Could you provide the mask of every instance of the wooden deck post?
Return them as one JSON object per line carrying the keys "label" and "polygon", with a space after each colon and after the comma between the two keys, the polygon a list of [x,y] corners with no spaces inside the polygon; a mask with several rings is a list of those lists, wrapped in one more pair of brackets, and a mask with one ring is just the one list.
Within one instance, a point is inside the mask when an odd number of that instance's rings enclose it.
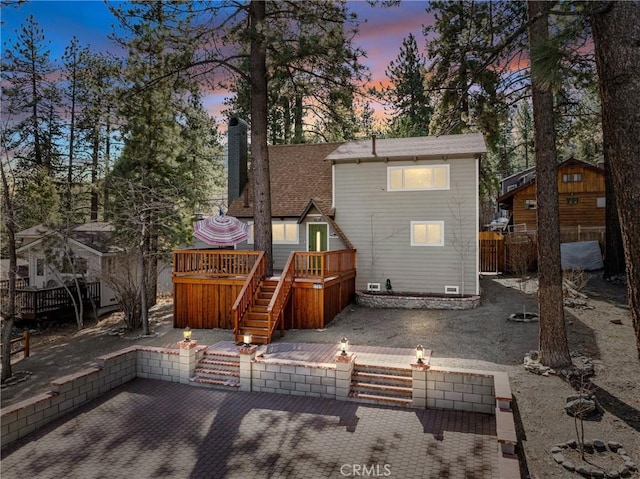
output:
{"label": "wooden deck post", "polygon": [[25,358],[29,357],[30,353],[30,337],[29,332],[30,331],[26,330],[23,333],[23,341],[22,339],[23,344],[24,358]]}

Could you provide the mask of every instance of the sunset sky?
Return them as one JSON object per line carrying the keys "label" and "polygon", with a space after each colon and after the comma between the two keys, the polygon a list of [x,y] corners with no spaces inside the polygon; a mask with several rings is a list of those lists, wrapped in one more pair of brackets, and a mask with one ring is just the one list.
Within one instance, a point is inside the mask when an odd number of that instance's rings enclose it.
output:
{"label": "sunset sky", "polygon": [[[4,49],[6,39],[15,36],[15,32],[28,16],[32,14],[51,43],[50,47],[52,59],[59,59],[74,34],[82,45],[89,45],[95,50],[101,51],[113,49],[113,44],[106,36],[113,31],[111,26],[115,21],[102,0],[66,1],[62,0],[40,0],[31,2],[16,8],[2,8],[2,40]],[[384,8],[380,5],[373,7],[366,1],[348,2],[350,9],[355,11],[361,21],[367,20],[361,25],[359,34],[354,42],[366,51],[367,55],[363,62],[371,71],[373,86],[386,79],[384,72],[390,61],[397,57],[404,38],[413,33],[417,40],[419,48],[424,50],[423,25],[429,23],[429,18],[425,10],[427,1],[402,1],[400,6]],[[225,94],[221,93],[208,96],[206,103],[207,107],[211,113],[217,116]]]}

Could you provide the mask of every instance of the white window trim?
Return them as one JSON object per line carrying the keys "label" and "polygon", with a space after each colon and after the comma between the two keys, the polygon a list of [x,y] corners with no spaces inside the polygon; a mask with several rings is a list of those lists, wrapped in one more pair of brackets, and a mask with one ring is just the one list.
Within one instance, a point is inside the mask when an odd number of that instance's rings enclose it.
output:
{"label": "white window trim", "polygon": [[[410,221],[410,246],[427,247],[444,247],[444,221]],[[436,243],[419,243],[414,241],[414,225],[431,225],[433,224],[439,224],[441,231],[440,242]]]}
{"label": "white window trim", "polygon": [[[387,191],[393,192],[404,191],[437,191],[450,190],[450,164],[435,164],[433,165],[416,165],[394,166],[387,167]],[[391,188],[391,171],[397,170],[414,169],[418,168],[421,169],[426,169],[439,168],[443,166],[446,170],[446,187],[426,187],[408,188],[403,186],[402,188]],[[403,177],[404,179],[404,172]]]}
{"label": "white window trim", "polygon": [[274,227],[273,226],[282,224],[285,225],[294,225],[296,230],[296,237],[294,241],[281,240],[275,241],[277,240],[273,240],[273,244],[299,244],[299,235],[300,237],[299,229],[299,225],[297,221],[273,221],[272,224],[272,228]]}
{"label": "white window trim", "polygon": [[[299,224],[295,221],[272,221],[272,227],[277,224],[291,224],[296,226],[296,241],[279,241],[273,240],[273,244],[299,244],[300,240],[299,235]],[[247,244],[254,244],[254,236],[252,233],[253,229],[254,221],[247,222],[249,230],[249,236],[247,239]]]}

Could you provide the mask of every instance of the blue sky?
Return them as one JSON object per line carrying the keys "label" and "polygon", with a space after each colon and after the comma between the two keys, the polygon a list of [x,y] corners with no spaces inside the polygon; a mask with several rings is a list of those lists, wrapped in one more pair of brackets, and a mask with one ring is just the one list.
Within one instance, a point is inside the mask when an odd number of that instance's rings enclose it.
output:
{"label": "blue sky", "polygon": [[[51,42],[50,47],[52,59],[59,59],[68,43],[74,35],[79,39],[81,45],[90,45],[95,51],[114,50],[114,45],[108,38],[115,20],[102,0],[38,0],[29,2],[16,8],[10,7],[2,9],[2,46],[11,37],[29,15],[33,14],[35,19],[44,31],[46,38]],[[367,52],[367,58],[362,61],[370,68],[374,85],[385,79],[384,71],[390,62],[397,57],[403,39],[413,32],[420,48],[424,50],[424,42],[422,34],[422,25],[428,23],[429,19],[425,9],[427,1],[404,1],[397,7],[384,8],[380,6],[372,7],[366,1],[357,1],[349,2],[350,9],[356,11],[360,20],[367,20],[360,26],[360,32],[355,43]],[[210,96],[206,102],[211,112],[218,110],[217,104],[221,103],[224,94]]]}

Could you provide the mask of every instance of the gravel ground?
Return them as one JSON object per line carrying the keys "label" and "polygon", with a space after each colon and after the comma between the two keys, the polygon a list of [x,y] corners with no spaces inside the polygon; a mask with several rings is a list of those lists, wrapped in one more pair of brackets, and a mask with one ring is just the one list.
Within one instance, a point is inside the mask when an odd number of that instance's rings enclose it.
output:
{"label": "gravel ground", "polygon": [[[537,348],[539,324],[507,321],[511,313],[536,311],[535,281],[521,289],[517,280],[510,278],[485,278],[481,280],[482,305],[471,311],[398,310],[371,309],[353,305],[348,307],[323,330],[291,330],[281,339],[276,336],[276,341],[337,343],[342,336],[348,337],[351,344],[397,347],[412,347],[419,343],[432,350],[432,365],[498,370],[509,372],[518,412],[518,424],[523,454],[531,479],[581,477],[576,473],[570,473],[555,463],[549,451],[553,445],[577,438],[574,421],[563,409],[566,397],[576,392],[566,381],[554,375],[542,376],[525,371],[522,365],[524,354]],[[590,387],[604,412],[591,420],[585,422],[585,438],[620,442],[633,461],[640,464],[640,369],[629,312],[626,306],[624,287],[605,283],[594,273],[583,291],[589,296],[587,308],[565,310],[570,349],[575,355],[590,357],[597,369]],[[32,356],[13,365],[16,376],[26,375],[26,380],[2,389],[3,407],[47,390],[49,381],[91,365],[96,356],[135,344],[174,348],[182,333],[172,328],[172,302],[164,299],[153,309],[152,320],[153,336],[141,338],[129,333],[114,335],[121,325],[121,316],[116,314],[88,325],[78,333],[74,324],[62,324],[32,336]],[[222,330],[194,330],[193,337],[203,345],[231,339],[231,332]]]}

